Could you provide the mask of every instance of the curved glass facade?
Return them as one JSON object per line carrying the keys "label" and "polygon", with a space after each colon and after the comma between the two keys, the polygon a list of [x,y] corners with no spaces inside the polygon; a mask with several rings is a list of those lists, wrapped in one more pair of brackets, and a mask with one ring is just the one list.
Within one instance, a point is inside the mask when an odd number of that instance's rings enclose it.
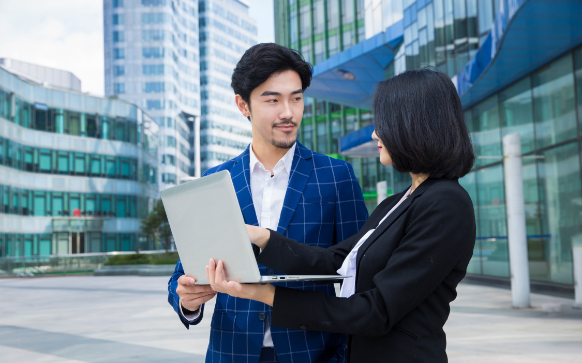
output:
{"label": "curved glass facade", "polygon": [[122,250],[151,249],[156,246],[139,232],[140,220],[146,217],[154,200],[159,198],[158,151],[158,125],[138,107],[119,100],[96,97],[80,93],[42,86],[0,68],[0,257],[100,252]]}

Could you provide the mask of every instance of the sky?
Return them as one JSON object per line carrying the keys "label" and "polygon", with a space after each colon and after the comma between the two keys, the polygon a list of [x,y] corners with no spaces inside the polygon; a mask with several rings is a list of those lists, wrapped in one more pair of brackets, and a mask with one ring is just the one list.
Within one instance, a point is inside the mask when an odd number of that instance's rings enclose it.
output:
{"label": "sky", "polygon": [[[0,58],[10,58],[73,72],[82,81],[82,91],[101,96],[104,94],[103,0],[0,0]],[[273,0],[247,0],[250,4],[250,16],[257,20],[258,42],[274,42],[274,32]]]}

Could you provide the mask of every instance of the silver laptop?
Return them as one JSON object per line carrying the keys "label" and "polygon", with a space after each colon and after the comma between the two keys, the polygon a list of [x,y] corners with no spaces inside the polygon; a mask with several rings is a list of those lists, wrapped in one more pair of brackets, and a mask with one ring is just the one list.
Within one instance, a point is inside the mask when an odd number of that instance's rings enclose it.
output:
{"label": "silver laptop", "polygon": [[282,281],[314,281],[343,279],[348,276],[330,275],[283,275],[261,276],[259,270],[230,175],[229,171],[223,171],[164,190],[160,193],[168,218],[173,237],[181,259],[185,274],[195,277],[198,284],[208,284],[205,267],[211,257],[216,261],[222,260],[225,267],[225,278],[230,281],[237,281],[243,283],[260,283]]}

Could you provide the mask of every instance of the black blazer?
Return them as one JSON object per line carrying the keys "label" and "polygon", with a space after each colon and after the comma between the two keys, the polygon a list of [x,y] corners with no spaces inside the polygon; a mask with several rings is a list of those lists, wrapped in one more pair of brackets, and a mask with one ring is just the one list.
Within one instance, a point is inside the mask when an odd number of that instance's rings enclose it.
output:
{"label": "black blazer", "polygon": [[[348,362],[404,362],[447,362],[445,333],[442,329],[450,313],[449,303],[456,298],[456,287],[463,278],[472,255],[476,233],[473,205],[469,196],[456,180],[428,179],[419,186],[376,230],[358,250],[356,292],[351,298],[331,297],[319,292],[276,287],[271,324],[287,328],[324,331],[348,334]],[[328,249],[300,244],[272,230],[269,243],[257,258],[259,263],[287,274],[335,274],[353,247],[368,230],[374,229],[386,214],[403,196],[404,191],[383,201],[372,214],[358,234]]]}

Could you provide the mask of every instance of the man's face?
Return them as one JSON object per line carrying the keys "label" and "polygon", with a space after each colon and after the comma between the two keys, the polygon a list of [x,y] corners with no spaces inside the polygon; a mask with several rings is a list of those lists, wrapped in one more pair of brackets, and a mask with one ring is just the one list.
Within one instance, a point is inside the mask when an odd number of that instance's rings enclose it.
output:
{"label": "man's face", "polygon": [[[297,72],[290,70],[271,75],[265,82],[251,92],[250,99],[250,108],[246,103],[244,108],[239,107],[245,116],[250,116],[253,129],[253,140],[258,137],[279,148],[289,149],[295,143],[302,118],[304,109],[302,82]],[[239,97],[237,94],[237,104],[239,104]]]}

